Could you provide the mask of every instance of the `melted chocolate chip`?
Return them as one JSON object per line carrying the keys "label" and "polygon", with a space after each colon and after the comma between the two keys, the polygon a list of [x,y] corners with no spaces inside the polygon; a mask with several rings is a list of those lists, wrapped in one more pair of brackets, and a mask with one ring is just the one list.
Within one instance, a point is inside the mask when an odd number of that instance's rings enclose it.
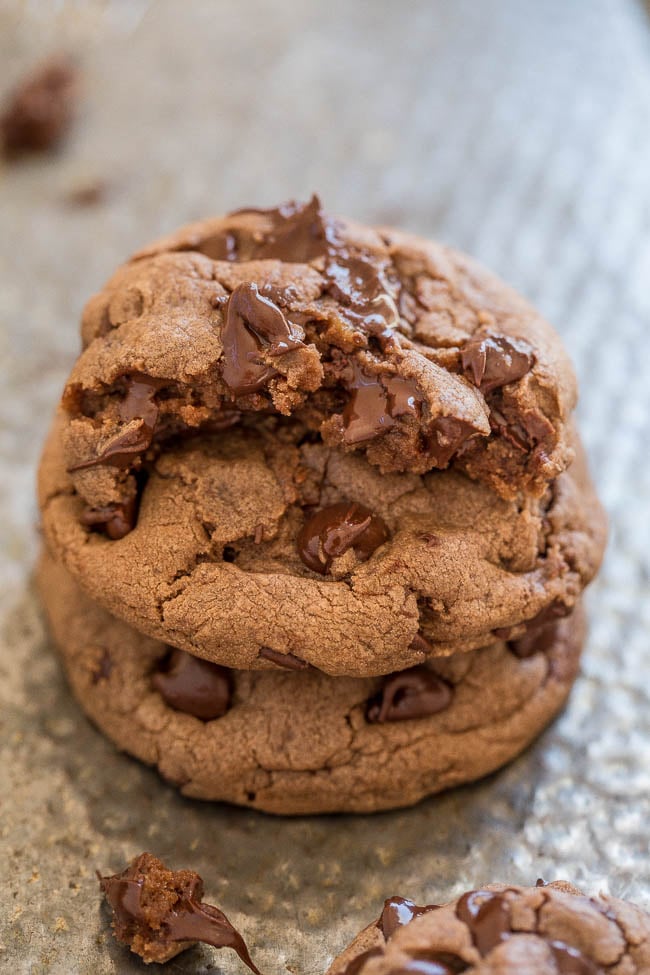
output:
{"label": "melted chocolate chip", "polygon": [[201,243],[200,250],[201,253],[213,260],[228,261],[236,261],[238,258],[238,244],[236,236],[231,232],[225,231],[208,238]]}
{"label": "melted chocolate chip", "polygon": [[81,524],[92,529],[101,531],[112,540],[118,540],[123,538],[133,530],[137,521],[138,498],[134,497],[120,504],[115,504],[97,508],[87,507],[82,513],[80,517]]}
{"label": "melted chocolate chip", "polygon": [[368,961],[372,958],[378,957],[382,954],[382,950],[378,947],[374,947],[365,951],[361,954],[351,960],[341,974],[342,975],[360,975],[365,964]]}
{"label": "melted chocolate chip", "polygon": [[392,971],[390,975],[457,975],[466,971],[471,966],[458,956],[454,954],[445,952],[432,952],[425,955],[419,954],[400,968]]}
{"label": "melted chocolate chip", "polygon": [[367,720],[372,723],[382,723],[428,717],[448,708],[453,696],[453,687],[424,666],[417,666],[392,675],[387,678],[379,694],[369,702],[366,714]]}
{"label": "melted chocolate chip", "polygon": [[250,242],[246,259],[275,259],[291,263],[307,263],[324,255],[327,248],[327,231],[318,197],[314,195],[309,203],[302,205],[292,201],[277,208],[265,210],[242,210],[237,213],[259,213],[269,217],[273,226],[262,242]]}
{"label": "melted chocolate chip", "polygon": [[422,397],[414,380],[408,379],[393,375],[371,375],[356,363],[352,363],[352,378],[345,385],[352,395],[343,412],[343,438],[345,443],[352,444],[360,443],[374,438],[388,431],[395,423],[396,418],[409,414],[418,416],[421,409]]}
{"label": "melted chocolate chip", "polygon": [[508,939],[512,933],[511,926],[511,909],[507,899],[503,895],[485,890],[477,890],[464,894],[457,903],[456,912],[458,919],[468,926],[474,943],[479,953],[484,956],[501,942]]}
{"label": "melted chocolate chip", "polygon": [[454,417],[438,417],[431,422],[426,440],[426,450],[438,468],[445,468],[454,456],[468,439],[477,433],[476,429],[468,422]]}
{"label": "melted chocolate chip", "polygon": [[0,119],[0,148],[7,157],[16,157],[27,152],[44,152],[55,148],[61,141],[71,124],[74,112],[76,88],[76,73],[69,61],[62,59],[46,64],[29,77],[17,88]]}
{"label": "melted chocolate chip", "polygon": [[411,900],[396,896],[385,901],[382,913],[377,923],[377,927],[381,930],[386,941],[390,940],[398,929],[408,924],[415,918],[432,911],[439,909],[439,905],[416,906]]}
{"label": "melted chocolate chip", "polygon": [[577,949],[569,946],[560,941],[555,941],[550,943],[551,952],[559,975],[598,975],[600,969]]}
{"label": "melted chocolate chip", "polygon": [[268,647],[262,646],[259,651],[259,656],[272,662],[285,669],[299,671],[311,669],[311,665],[306,661],[296,656],[292,653],[283,653]]}
{"label": "melted chocolate chip", "polygon": [[112,909],[114,917],[113,925],[116,938],[127,944],[147,961],[165,961],[174,956],[176,944],[202,942],[217,948],[231,947],[255,975],[260,975],[250,956],[244,940],[229,921],[225,914],[215,907],[202,903],[203,883],[199,875],[187,870],[175,872],[167,870],[162,862],[150,854],[142,853],[120,874],[104,877],[99,876],[101,890]]}
{"label": "melted chocolate chip", "polygon": [[211,662],[178,649],[173,649],[170,655],[161,662],[161,669],[152,677],[152,685],[161,695],[167,704],[174,709],[206,721],[219,718],[229,710],[232,691],[231,677],[228,670]]}
{"label": "melted chocolate chip", "polygon": [[526,659],[538,653],[544,653],[551,649],[557,640],[558,628],[558,623],[551,622],[543,625],[530,628],[519,638],[508,642],[508,647],[513,654],[520,659]]}
{"label": "melted chocolate chip", "polygon": [[463,369],[468,378],[485,394],[495,389],[518,380],[528,373],[534,364],[535,358],[531,349],[525,342],[500,336],[483,335],[472,338],[464,346],[461,355]]}
{"label": "melted chocolate chip", "polygon": [[257,391],[276,373],[275,369],[264,362],[261,357],[261,351],[267,356],[279,356],[303,345],[291,324],[273,301],[259,294],[257,287],[254,283],[244,283],[237,286],[226,303],[222,339],[224,351],[223,379],[236,396]]}
{"label": "melted chocolate chip", "polygon": [[342,502],[322,509],[306,521],[297,538],[297,546],[300,557],[306,566],[316,572],[323,574],[328,572],[334,559],[339,557],[352,548],[358,560],[363,562],[369,559],[376,549],[388,539],[388,528],[382,519],[363,506],[355,503]]}
{"label": "melted chocolate chip", "polygon": [[141,375],[126,377],[126,394],[119,407],[120,418],[126,425],[139,420],[135,427],[130,426],[122,432],[113,437],[97,457],[68,468],[69,474],[102,465],[108,465],[126,469],[133,467],[152,442],[159,411],[153,397],[164,381]]}

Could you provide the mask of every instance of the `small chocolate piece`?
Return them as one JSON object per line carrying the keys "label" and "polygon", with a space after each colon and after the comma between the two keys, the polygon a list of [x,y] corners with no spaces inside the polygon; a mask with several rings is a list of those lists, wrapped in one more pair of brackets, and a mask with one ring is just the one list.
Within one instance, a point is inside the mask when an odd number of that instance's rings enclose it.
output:
{"label": "small chocolate piece", "polygon": [[116,938],[127,945],[146,962],[165,962],[198,941],[218,948],[231,947],[255,975],[261,975],[250,957],[246,944],[224,913],[215,907],[202,903],[203,883],[199,875],[189,870],[171,871],[155,856],[145,852],[136,857],[122,873],[105,877],[98,874],[101,890],[113,911],[113,928]]}
{"label": "small chocolate piece", "polygon": [[478,432],[469,422],[453,417],[438,417],[431,422],[426,440],[426,449],[438,468],[446,467],[465,442]]}
{"label": "small chocolate piece", "polygon": [[137,520],[138,498],[134,497],[120,504],[114,504],[98,508],[85,508],[80,517],[81,524],[94,530],[100,530],[112,540],[118,540],[123,538],[132,531],[136,524]]}
{"label": "small chocolate piece", "polygon": [[459,920],[468,926],[475,946],[483,957],[498,944],[511,936],[511,909],[505,895],[484,890],[476,890],[464,894],[457,903],[456,914]]}
{"label": "small chocolate piece", "polygon": [[164,381],[137,374],[126,378],[126,395],[119,408],[120,418],[129,425],[134,421],[140,421],[135,427],[131,426],[111,439],[98,456],[70,467],[68,473],[85,470],[104,464],[125,469],[133,467],[152,442],[159,411],[154,399],[155,394]]}
{"label": "small chocolate piece", "polygon": [[76,72],[68,59],[60,58],[48,62],[36,70],[15,89],[0,119],[0,147],[6,157],[11,158],[30,152],[45,152],[53,149],[60,144],[70,126],[74,115],[76,88]]}
{"label": "small chocolate piece", "polygon": [[175,648],[161,663],[161,669],[152,677],[152,684],[168,705],[176,710],[192,715],[204,721],[209,721],[223,716],[229,710],[232,691],[230,672],[225,668],[181,650]]}
{"label": "small chocolate piece", "polygon": [[396,418],[407,414],[418,415],[421,408],[422,396],[413,380],[387,374],[376,376],[371,375],[354,362],[352,379],[346,383],[346,388],[353,393],[343,412],[344,433],[343,438],[346,443],[351,445],[372,439],[386,432],[394,426]]}
{"label": "small chocolate piece", "polygon": [[462,349],[461,358],[465,374],[485,395],[495,389],[518,380],[528,373],[536,361],[531,348],[525,342],[500,336],[481,335],[470,339]]}
{"label": "small chocolate piece", "polygon": [[262,361],[260,354],[262,349],[267,356],[279,356],[304,345],[278,306],[268,298],[260,295],[255,283],[244,283],[237,286],[226,303],[222,339],[224,351],[223,379],[236,396],[257,391],[276,373],[275,369]]}
{"label": "small chocolate piece", "polygon": [[580,951],[578,949],[571,947],[560,941],[554,941],[550,943],[551,952],[559,975],[598,975],[600,969]]}
{"label": "small chocolate piece", "polygon": [[453,687],[424,666],[417,666],[388,677],[379,694],[369,702],[366,714],[367,720],[372,723],[382,723],[428,717],[445,709],[451,702],[453,695]]}
{"label": "small chocolate piece", "polygon": [[109,652],[105,649],[102,653],[99,663],[96,670],[94,670],[91,676],[92,683],[96,686],[100,681],[109,679],[113,670],[113,663]]}
{"label": "small chocolate piece", "polygon": [[367,561],[379,546],[383,544],[389,537],[387,526],[382,519],[360,504],[343,502],[322,509],[306,521],[297,537],[298,554],[306,566],[316,572],[323,574],[328,572],[334,559],[340,557],[352,547],[358,560],[362,562]]}
{"label": "small chocolate piece", "polygon": [[397,896],[385,900],[382,913],[377,923],[377,927],[381,930],[386,941],[390,940],[397,929],[409,923],[415,918],[439,908],[439,905],[416,906],[413,901]]}
{"label": "small chocolate piece", "polygon": [[310,665],[307,661],[303,660],[292,653],[283,653],[262,645],[259,651],[259,656],[272,662],[285,669],[300,671],[310,669]]}

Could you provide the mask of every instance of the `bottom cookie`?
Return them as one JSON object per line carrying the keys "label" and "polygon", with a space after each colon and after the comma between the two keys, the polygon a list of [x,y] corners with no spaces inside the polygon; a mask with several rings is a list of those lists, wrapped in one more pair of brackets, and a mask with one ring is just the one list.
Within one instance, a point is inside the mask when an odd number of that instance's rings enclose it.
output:
{"label": "bottom cookie", "polygon": [[457,900],[443,906],[434,905],[418,906],[398,896],[387,900],[379,919],[362,931],[349,948],[333,962],[325,975],[525,975],[644,975],[650,972],[650,916],[631,904],[605,896],[590,899],[566,882],[546,884],[540,881],[534,888],[494,885],[465,893]]}
{"label": "bottom cookie", "polygon": [[384,678],[333,678],[314,670],[287,670],[302,664],[279,654],[278,671],[227,671],[143,635],[90,601],[63,568],[45,554],[38,568],[38,584],[72,690],[89,718],[121,749],[153,766],[187,796],[225,801],[280,814],[371,811],[408,806],[433,793],[480,778],[508,762],[529,745],[562,707],[577,673],[584,634],[584,619],[580,608],[569,618],[553,622],[513,644],[497,643],[483,649],[446,658]]}

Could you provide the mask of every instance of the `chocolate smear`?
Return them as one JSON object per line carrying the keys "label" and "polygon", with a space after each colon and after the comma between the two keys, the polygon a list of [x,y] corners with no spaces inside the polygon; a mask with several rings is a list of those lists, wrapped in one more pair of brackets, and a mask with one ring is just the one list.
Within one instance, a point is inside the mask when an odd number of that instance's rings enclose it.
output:
{"label": "chocolate smear", "polygon": [[116,938],[127,945],[146,962],[165,962],[198,941],[218,948],[231,947],[255,975],[261,974],[252,961],[244,940],[222,911],[215,907],[202,903],[203,883],[199,875],[189,870],[171,871],[155,856],[145,852],[136,857],[122,873],[104,877],[98,875],[101,890],[113,911],[113,928]]}
{"label": "chocolate smear", "polygon": [[223,716],[229,710],[232,691],[231,673],[225,668],[175,647],[168,656],[161,661],[159,669],[152,679],[152,684],[169,706],[178,711],[191,715],[204,721],[209,721]]}
{"label": "chocolate smear", "polygon": [[389,537],[388,529],[384,521],[364,506],[353,502],[343,502],[322,509],[306,521],[297,538],[297,546],[300,557],[307,567],[321,574],[327,574],[333,561],[352,548],[358,561],[367,561],[379,546],[383,544]]}
{"label": "chocolate smear", "polygon": [[448,683],[424,666],[417,666],[387,677],[380,693],[370,700],[366,713],[367,720],[371,723],[382,723],[428,717],[440,712],[449,706],[453,697],[453,686]]}

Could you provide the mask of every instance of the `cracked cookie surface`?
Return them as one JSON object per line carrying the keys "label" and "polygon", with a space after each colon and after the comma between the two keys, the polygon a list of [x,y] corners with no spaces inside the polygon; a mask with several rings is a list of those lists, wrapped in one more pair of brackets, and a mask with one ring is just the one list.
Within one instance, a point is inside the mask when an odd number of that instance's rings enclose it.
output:
{"label": "cracked cookie surface", "polygon": [[479,778],[511,760],[539,734],[563,705],[577,673],[584,626],[580,608],[569,618],[555,621],[536,647],[499,643],[471,654],[460,654],[383,678],[332,678],[314,671],[292,672],[276,667],[275,672],[228,671],[141,634],[85,597],[66,571],[45,554],[38,569],[38,585],[72,690],[85,712],[117,746],[151,765],[188,796],[227,801],[280,814],[332,812],[367,812],[410,805],[430,794]]}
{"label": "cracked cookie surface", "polygon": [[540,883],[534,888],[494,885],[466,893],[451,904],[418,906],[398,896],[387,900],[379,920],[365,929],[345,952],[328,968],[327,975],[393,975],[410,973],[424,975],[572,975],[645,975],[650,969],[650,916],[635,906],[608,896],[588,897],[566,882]]}
{"label": "cracked cookie surface", "polygon": [[288,204],[273,210],[247,210],[187,227],[133,256],[88,303],[81,323],[85,349],[71,372],[64,394],[66,462],[78,492],[95,511],[131,503],[136,492],[137,471],[177,435],[237,422],[243,414],[295,416],[331,446],[362,454],[383,473],[405,471],[418,474],[452,465],[511,499],[523,491],[539,496],[573,458],[568,426],[576,398],[575,376],[558,336],[522,298],[466,257],[434,243],[393,230],[373,229],[324,215],[316,198],[306,205]]}
{"label": "cracked cookie surface", "polygon": [[59,420],[49,438],[40,470],[40,499],[44,530],[50,549],[94,600],[147,634],[220,664],[241,669],[270,669],[281,659],[290,667],[310,665],[331,675],[368,676],[404,669],[432,657],[478,648],[502,638],[515,639],[569,612],[599,566],[605,539],[605,521],[581,455],[540,500],[526,494],[509,501],[457,471],[382,474],[362,456],[326,446],[296,419],[259,418],[232,429],[179,442],[153,460],[141,490],[135,528],[112,541],[86,518],[87,509],[65,468]]}

